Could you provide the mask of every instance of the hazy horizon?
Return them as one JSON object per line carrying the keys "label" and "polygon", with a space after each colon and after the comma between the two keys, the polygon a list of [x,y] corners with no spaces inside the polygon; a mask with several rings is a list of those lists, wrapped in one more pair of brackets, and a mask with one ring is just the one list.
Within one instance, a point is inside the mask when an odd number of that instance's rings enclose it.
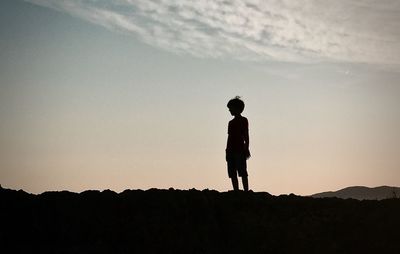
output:
{"label": "hazy horizon", "polygon": [[306,195],[353,186],[400,186],[400,3],[393,0],[374,2],[368,1],[342,0],[328,3],[316,0],[302,1],[257,1],[253,0],[221,1],[106,1],[4,0],[0,4],[0,182],[3,187],[38,193],[50,190],[67,190],[79,192],[88,189],[110,189],[114,190],[159,188],[228,190],[232,188],[226,171],[225,152],[228,120],[232,119],[225,104],[234,96],[240,95],[246,104],[243,114],[249,121],[251,159],[248,163],[250,189],[274,194],[291,193]]}

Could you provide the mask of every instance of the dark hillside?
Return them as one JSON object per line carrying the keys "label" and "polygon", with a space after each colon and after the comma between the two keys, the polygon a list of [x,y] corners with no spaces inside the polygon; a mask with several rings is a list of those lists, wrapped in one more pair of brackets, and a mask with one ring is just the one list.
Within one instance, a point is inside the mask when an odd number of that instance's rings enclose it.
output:
{"label": "dark hillside", "polygon": [[399,235],[400,223],[400,199],[392,199],[377,201],[344,200],[335,198],[317,199],[292,195],[286,196],[272,196],[267,193],[219,192],[206,190],[202,191],[192,190],[187,191],[173,190],[127,190],[118,194],[111,191],[86,191],[79,194],[68,192],[47,192],[40,195],[34,195],[19,191],[0,189],[0,236],[2,253],[188,253],[377,253],[400,253]]}
{"label": "dark hillside", "polygon": [[346,199],[349,198],[361,200],[379,200],[391,198],[400,198],[400,188],[398,187],[383,186],[371,188],[362,186],[354,186],[348,187],[337,191],[333,191],[318,193],[311,196],[313,197],[319,198],[334,197]]}

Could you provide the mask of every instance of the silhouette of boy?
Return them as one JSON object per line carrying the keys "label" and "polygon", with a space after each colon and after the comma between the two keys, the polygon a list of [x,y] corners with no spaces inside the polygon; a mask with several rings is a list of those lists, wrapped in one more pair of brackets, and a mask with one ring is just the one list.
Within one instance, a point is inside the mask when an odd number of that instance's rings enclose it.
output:
{"label": "silhouette of boy", "polygon": [[245,191],[249,191],[248,180],[247,165],[246,160],[250,158],[249,145],[248,122],[247,118],[241,116],[245,106],[244,102],[240,98],[239,96],[234,97],[236,98],[230,100],[227,105],[231,114],[234,118],[229,122],[228,127],[228,135],[226,151],[226,158],[229,178],[231,179],[233,187],[235,191],[239,190],[239,185],[237,175],[239,175],[242,179],[243,187]]}

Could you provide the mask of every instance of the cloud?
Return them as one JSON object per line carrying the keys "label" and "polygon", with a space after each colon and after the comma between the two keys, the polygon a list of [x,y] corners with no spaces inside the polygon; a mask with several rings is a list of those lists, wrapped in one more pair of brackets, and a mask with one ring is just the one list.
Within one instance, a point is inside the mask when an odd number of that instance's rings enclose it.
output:
{"label": "cloud", "polygon": [[244,60],[298,62],[341,62],[392,65],[400,65],[400,0],[338,0],[334,1],[314,0],[201,0],[82,0],[26,0],[29,2],[67,13],[113,30],[131,34],[153,46],[181,54],[189,54],[199,57],[214,58],[227,57]]}

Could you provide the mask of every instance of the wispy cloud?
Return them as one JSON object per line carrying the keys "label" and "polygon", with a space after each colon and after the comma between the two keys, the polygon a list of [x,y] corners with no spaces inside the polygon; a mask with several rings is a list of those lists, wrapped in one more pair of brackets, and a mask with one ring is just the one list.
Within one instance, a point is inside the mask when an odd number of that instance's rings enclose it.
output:
{"label": "wispy cloud", "polygon": [[62,11],[108,28],[131,34],[151,45],[170,51],[189,54],[199,57],[229,57],[248,60],[272,60],[294,62],[317,62],[322,61],[337,62],[349,62],[390,65],[400,65],[400,0],[337,0],[333,1],[315,0],[205,0],[200,1],[192,0],[26,0],[29,2]]}

